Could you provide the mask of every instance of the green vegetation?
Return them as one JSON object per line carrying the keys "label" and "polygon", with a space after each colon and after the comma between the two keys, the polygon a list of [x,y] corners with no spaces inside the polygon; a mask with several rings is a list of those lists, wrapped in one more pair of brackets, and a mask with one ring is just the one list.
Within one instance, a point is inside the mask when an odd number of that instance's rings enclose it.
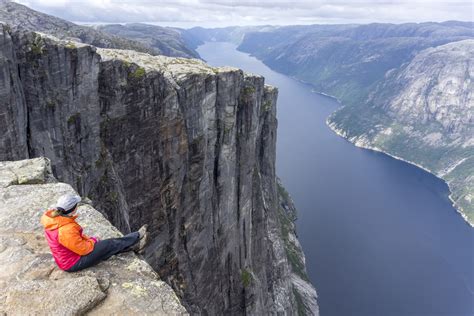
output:
{"label": "green vegetation", "polygon": [[35,33],[34,32],[33,42],[32,40],[31,47],[31,52],[36,55],[40,55],[43,54],[44,48],[44,42],[42,38],[39,34]]}
{"label": "green vegetation", "polygon": [[298,291],[293,286],[293,293],[296,301],[297,311],[297,312],[299,316],[303,316],[307,315],[306,311],[306,307],[303,301],[303,299]]}
{"label": "green vegetation", "polygon": [[67,49],[76,49],[77,47],[74,42],[69,41],[65,46]]}
{"label": "green vegetation", "polygon": [[144,68],[142,67],[137,67],[135,70],[129,73],[129,78],[135,79],[139,79],[145,76],[146,72]]}
{"label": "green vegetation", "polygon": [[272,104],[270,100],[266,100],[263,105],[263,110],[266,112],[270,110],[272,106]]}
{"label": "green vegetation", "polygon": [[251,272],[246,269],[242,269],[241,274],[241,278],[243,286],[246,288],[250,285],[253,278]]}
{"label": "green vegetation", "polygon": [[76,112],[76,113],[70,116],[67,121],[68,124],[72,124],[76,122],[80,117],[80,113],[78,112]]}
{"label": "green vegetation", "polygon": [[255,87],[251,86],[246,86],[243,90],[243,95],[247,97],[254,93],[255,93],[256,90]]}
{"label": "green vegetation", "polygon": [[[295,246],[290,240],[290,234],[294,234],[294,222],[296,219],[296,210],[289,210],[293,213],[289,213],[280,205],[277,212],[281,226],[281,235],[284,242],[285,250],[288,260],[291,266],[293,272],[300,276],[304,280],[309,281],[306,271],[304,263],[301,259],[302,255],[300,249]],[[277,188],[279,196],[279,200],[288,205],[290,202],[290,197],[288,193],[283,186],[278,183]]]}

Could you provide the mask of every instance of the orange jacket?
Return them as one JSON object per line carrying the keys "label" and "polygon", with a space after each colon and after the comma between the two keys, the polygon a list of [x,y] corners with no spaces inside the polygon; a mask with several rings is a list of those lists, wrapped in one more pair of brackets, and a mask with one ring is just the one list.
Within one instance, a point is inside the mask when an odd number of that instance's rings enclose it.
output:
{"label": "orange jacket", "polygon": [[[94,248],[95,241],[82,233],[82,228],[76,221],[77,215],[71,217],[61,216],[51,217],[52,210],[47,210],[40,220],[45,229],[45,233],[53,238],[52,242],[56,241],[61,245],[73,252],[81,256],[89,254]],[[48,242],[51,247],[50,239],[48,237]],[[53,247],[51,249],[54,255]]]}

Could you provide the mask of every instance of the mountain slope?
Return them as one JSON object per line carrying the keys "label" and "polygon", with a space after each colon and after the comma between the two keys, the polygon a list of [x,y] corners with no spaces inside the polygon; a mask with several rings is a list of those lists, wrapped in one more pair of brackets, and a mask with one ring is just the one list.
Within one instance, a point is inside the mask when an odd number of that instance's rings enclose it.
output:
{"label": "mountain slope", "polygon": [[453,24],[431,23],[410,23],[398,25],[388,24],[350,25],[322,25],[294,27],[282,27],[276,31],[248,33],[237,49],[253,54],[274,69],[281,72],[312,84],[317,91],[337,97],[345,105],[359,104],[365,101],[372,90],[383,79],[386,72],[399,67],[410,60],[420,51],[427,48],[474,37],[473,29],[461,23]]}
{"label": "mountain slope", "polygon": [[470,223],[474,224],[473,144],[472,65],[472,38],[474,38],[473,23],[469,22],[448,21],[441,23],[428,22],[424,23],[351,25],[302,27],[286,40],[284,36],[292,27],[283,27],[271,32],[248,33],[238,48],[254,55],[276,70],[312,84],[316,91],[337,97],[345,105],[327,120],[331,127],[358,145],[380,150],[419,165],[446,180],[451,190],[454,203]]}
{"label": "mountain slope", "polygon": [[182,34],[184,30],[139,23],[133,23],[124,25],[116,24],[112,24],[96,26],[95,28],[104,32],[124,38],[132,39],[140,43],[154,51],[157,54],[175,57],[195,58],[199,58],[199,54],[193,49],[189,48],[185,38],[183,38]]}
{"label": "mountain slope", "polygon": [[446,180],[452,192],[452,198],[457,208],[462,211],[470,223],[474,223],[474,76],[474,40],[464,40],[426,49],[418,54],[410,63],[390,73],[376,89],[365,104],[357,106],[346,106],[335,112],[329,119],[330,126],[358,145],[364,147],[374,148],[415,163]]}
{"label": "mountain slope", "polygon": [[[81,26],[65,20],[33,10],[27,7],[17,3],[4,0],[0,0],[0,22],[8,23],[9,27],[49,34],[61,39],[89,44],[103,48],[129,49],[150,54],[183,57],[198,57],[194,52],[185,46],[183,40],[180,36],[179,32],[158,27],[150,26],[145,27],[140,25],[141,32],[131,30],[127,32],[118,28],[118,26],[107,28],[107,32],[87,26]],[[151,32],[156,32],[152,37],[149,33],[149,28],[152,28]],[[136,35],[146,33],[140,37]],[[135,40],[134,36],[137,36],[137,40]]]}

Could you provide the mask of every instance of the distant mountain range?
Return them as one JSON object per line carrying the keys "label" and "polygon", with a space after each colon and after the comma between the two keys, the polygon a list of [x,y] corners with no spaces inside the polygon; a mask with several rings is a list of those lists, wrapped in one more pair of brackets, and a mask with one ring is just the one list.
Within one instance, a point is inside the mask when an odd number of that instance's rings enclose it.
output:
{"label": "distant mountain range", "polygon": [[282,27],[269,31],[259,31],[246,34],[238,49],[252,54],[276,70],[311,84],[315,90],[338,98],[344,106],[328,118],[328,124],[336,131],[357,145],[381,151],[416,164],[446,180],[452,192],[451,198],[458,209],[469,223],[474,224],[474,86],[473,82],[474,66],[474,25],[470,22],[449,21],[441,23],[374,24],[364,25],[323,25]]}
{"label": "distant mountain range", "polygon": [[80,25],[43,13],[33,10],[23,5],[5,0],[0,0],[0,21],[1,21],[15,28],[32,31],[40,32],[55,36],[60,39],[69,39],[73,41],[80,42],[93,45],[97,47],[106,48],[128,49],[148,53],[154,55],[164,55],[174,57],[199,58],[199,55],[192,49],[188,48],[187,44],[181,34],[183,30],[143,24],[111,25],[91,27]]}
{"label": "distant mountain range", "polygon": [[193,48],[192,38],[184,38],[187,34],[183,29],[158,26],[140,23],[132,23],[130,24],[112,24],[96,26],[96,29],[114,35],[136,41],[140,43],[157,54],[176,57],[195,58],[200,58],[198,53]]}

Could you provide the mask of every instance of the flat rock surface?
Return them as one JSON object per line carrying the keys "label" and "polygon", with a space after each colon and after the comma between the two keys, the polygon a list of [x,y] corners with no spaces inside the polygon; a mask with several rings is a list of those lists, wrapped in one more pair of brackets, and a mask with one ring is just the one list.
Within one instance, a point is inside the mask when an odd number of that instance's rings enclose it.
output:
{"label": "flat rock surface", "polygon": [[[88,313],[95,315],[128,315],[135,313],[142,315],[177,315],[186,314],[186,311],[171,288],[163,282],[147,263],[132,253],[120,254],[96,266],[77,273],[69,273],[59,270],[54,262],[43,234],[40,218],[45,209],[53,205],[59,196],[67,192],[75,193],[69,185],[62,183],[56,183],[50,172],[49,161],[43,158],[13,162],[0,162],[0,287],[5,290],[0,293],[0,314],[15,315],[76,315]],[[78,212],[80,214],[78,220],[87,234],[103,238],[117,237],[122,234],[97,211],[89,205],[81,205]],[[25,183],[36,183],[19,185],[18,178],[31,173],[31,180]]]}

